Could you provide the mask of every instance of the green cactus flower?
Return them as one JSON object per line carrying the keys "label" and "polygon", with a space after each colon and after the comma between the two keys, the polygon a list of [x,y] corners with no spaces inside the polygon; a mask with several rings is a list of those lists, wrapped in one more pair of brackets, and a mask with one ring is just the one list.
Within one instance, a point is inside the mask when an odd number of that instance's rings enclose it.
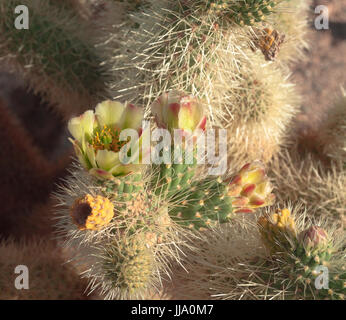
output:
{"label": "green cactus flower", "polygon": [[[97,105],[95,111],[91,110],[86,111],[80,116],[72,118],[68,124],[68,128],[74,139],[70,139],[74,146],[75,151],[78,158],[81,163],[91,174],[104,179],[110,179],[114,176],[124,175],[139,169],[138,163],[140,156],[141,124],[143,117],[142,109],[130,104],[125,105],[119,102],[107,100]],[[123,129],[134,129],[138,133],[137,138],[129,142],[122,135]],[[128,154],[124,148],[131,147],[131,154]]]}

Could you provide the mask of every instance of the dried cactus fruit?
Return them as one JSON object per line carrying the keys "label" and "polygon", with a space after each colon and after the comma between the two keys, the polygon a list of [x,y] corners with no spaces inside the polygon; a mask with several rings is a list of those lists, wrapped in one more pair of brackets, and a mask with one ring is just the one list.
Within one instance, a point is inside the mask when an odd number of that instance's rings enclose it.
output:
{"label": "dried cactus fruit", "polygon": [[309,30],[309,4],[307,1],[293,0],[288,1],[282,1],[277,4],[275,14],[268,16],[267,21],[269,25],[280,33],[285,35],[285,39],[280,48],[280,53],[278,57],[279,62],[283,65],[287,64],[291,64],[303,59],[305,55],[305,51],[309,46],[308,34]]}
{"label": "dried cactus fruit", "polygon": [[77,225],[80,230],[88,229],[93,230],[97,230],[108,224],[114,216],[114,207],[112,203],[106,198],[99,195],[94,197],[88,194],[83,198],[77,199],[71,208],[71,215],[73,222]]}

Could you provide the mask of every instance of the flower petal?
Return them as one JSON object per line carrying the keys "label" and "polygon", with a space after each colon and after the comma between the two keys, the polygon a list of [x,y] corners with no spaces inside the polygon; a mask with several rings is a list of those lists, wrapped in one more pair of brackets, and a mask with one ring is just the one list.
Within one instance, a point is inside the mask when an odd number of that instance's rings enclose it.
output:
{"label": "flower petal", "polygon": [[192,96],[186,96],[181,99],[181,107],[179,111],[179,120],[178,127],[180,128],[187,129],[192,131],[195,130],[196,126],[200,123],[204,113],[203,110],[202,105],[198,102],[196,98]]}
{"label": "flower petal", "polygon": [[206,128],[207,118],[205,115],[201,120],[199,124],[198,123],[197,128],[196,130],[200,129],[204,131],[205,131]]}
{"label": "flower petal", "polygon": [[102,169],[97,168],[93,168],[89,170],[89,173],[94,176],[101,179],[109,179],[113,178],[113,175],[109,172]]}
{"label": "flower petal", "polygon": [[107,100],[101,103],[100,103],[96,106],[95,113],[97,117],[97,119],[101,127],[105,125],[109,126],[113,126],[119,122],[122,116],[125,109],[125,105],[121,103],[116,101]]}
{"label": "flower petal", "polygon": [[86,135],[91,137],[94,127],[95,118],[93,110],[88,110],[81,115],[82,116],[75,117],[69,120],[68,125],[68,129],[73,137],[78,141],[81,142],[83,141]]}
{"label": "flower petal", "polygon": [[88,143],[86,143],[85,149],[86,155],[92,167],[97,167],[95,157],[95,151],[93,147]]}
{"label": "flower petal", "polygon": [[74,149],[75,153],[78,158],[78,159],[84,168],[88,169],[90,168],[90,164],[87,160],[82,150],[78,144],[78,142],[74,140],[70,139],[68,139],[72,142]]}
{"label": "flower petal", "polygon": [[159,128],[166,128],[166,123],[164,118],[163,117],[163,107],[167,104],[168,98],[168,93],[164,93],[152,103],[150,107],[151,109],[152,114],[156,117],[155,118],[156,123]]}
{"label": "flower petal", "polygon": [[120,122],[120,127],[121,129],[125,129],[132,128],[138,130],[141,126],[143,118],[143,109],[132,104],[128,104],[125,109],[122,115]]}
{"label": "flower petal", "polygon": [[98,166],[101,169],[108,171],[112,168],[119,163],[120,164],[118,156],[118,153],[112,152],[114,151],[102,150],[98,150],[96,154],[96,159],[95,159]]}
{"label": "flower petal", "polygon": [[119,164],[111,168],[109,172],[114,176],[125,175],[133,171],[133,165],[123,165]]}

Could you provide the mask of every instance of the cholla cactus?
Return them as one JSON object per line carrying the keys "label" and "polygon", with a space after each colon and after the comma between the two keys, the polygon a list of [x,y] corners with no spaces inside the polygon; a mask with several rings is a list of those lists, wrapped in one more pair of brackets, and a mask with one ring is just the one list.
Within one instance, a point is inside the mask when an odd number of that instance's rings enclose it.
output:
{"label": "cholla cactus", "polygon": [[[142,187],[138,188],[133,188],[136,182],[131,180],[131,175],[119,177],[120,185],[111,180],[100,180],[89,174],[81,167],[77,167],[72,171],[72,175],[67,181],[67,187],[62,187],[60,192],[56,196],[59,202],[56,219],[58,236],[64,246],[77,248],[76,253],[71,259],[83,268],[84,264],[89,267],[82,269],[83,274],[89,278],[91,291],[99,289],[101,294],[108,298],[128,299],[143,298],[145,291],[155,289],[155,285],[160,283],[160,278],[169,271],[166,261],[169,257],[179,258],[176,246],[179,241],[180,229],[170,221],[164,201],[158,202],[157,197],[153,197],[147,183],[148,177],[142,174],[140,183]],[[147,269],[150,275],[147,279],[150,283],[141,279],[137,280],[148,285],[136,288],[127,277],[130,276],[126,265],[120,266],[122,262],[132,268],[132,263],[120,257],[129,254],[126,250],[133,250],[128,246],[138,243],[143,246],[144,256],[140,255],[137,259],[150,259]],[[80,207],[80,221],[75,225],[76,219],[71,218],[71,209],[76,215],[76,202],[80,206],[80,199],[102,199],[103,204],[91,207],[91,200],[84,208]],[[112,269],[112,276],[110,276],[110,266],[114,262],[117,266]],[[110,253],[120,255],[111,259]],[[135,254],[137,250],[133,249]]]}
{"label": "cholla cactus", "polygon": [[[190,233],[185,227],[202,230],[219,223],[227,223],[237,212],[251,212],[260,207],[268,206],[273,203],[272,187],[260,162],[244,166],[234,179],[211,177],[205,175],[202,168],[195,160],[190,163],[154,164],[150,166],[130,163],[130,168],[122,164],[121,159],[115,156],[118,151],[118,135],[109,134],[123,128],[136,127],[135,133],[143,131],[137,126],[141,118],[141,112],[132,105],[125,107],[122,103],[106,101],[98,105],[95,112],[87,110],[82,116],[70,119],[69,128],[75,139],[76,152],[84,168],[77,167],[57,197],[59,201],[58,220],[57,226],[60,237],[64,238],[67,246],[77,246],[81,253],[75,257],[77,261],[87,262],[90,268],[85,270],[85,275],[91,278],[91,290],[99,288],[106,298],[142,298],[161,283],[161,276],[170,273],[168,261],[180,261],[180,251]],[[196,128],[204,128],[205,122],[202,106],[196,98],[191,97],[175,100],[174,92],[163,95],[168,98],[168,103],[154,104],[156,108],[158,124],[171,130],[179,129],[196,133]],[[172,104],[174,112],[164,118],[162,109],[171,108]],[[99,133],[99,125],[106,125],[104,136]],[[108,154],[101,158],[99,152]],[[92,143],[97,139],[97,144]],[[101,166],[106,161],[107,165]]]}
{"label": "cholla cactus", "polygon": [[[283,1],[226,1],[152,0],[143,2],[131,1],[135,6],[127,10],[128,14],[121,25],[111,31],[110,39],[119,38],[119,48],[112,52],[111,64],[117,73],[111,88],[114,98],[133,102],[137,105],[144,105],[145,114],[154,116],[158,127],[168,129],[170,133],[179,128],[186,137],[191,131],[194,143],[206,127],[206,119],[214,126],[226,128],[229,134],[228,158],[234,163],[259,159],[267,163],[285,139],[285,129],[296,112],[299,101],[288,79],[288,72],[276,60],[279,56],[282,43],[293,38],[293,27],[286,38],[285,29],[275,30],[279,23],[272,14],[276,9],[285,13]],[[67,245],[77,245],[80,249],[79,259],[90,266],[84,274],[91,279],[91,290],[99,288],[106,298],[144,298],[147,292],[158,287],[164,274],[170,275],[170,261],[181,262],[180,252],[188,243],[184,237],[194,234],[186,229],[201,232],[228,222],[242,212],[249,213],[273,203],[272,187],[265,173],[263,164],[257,161],[244,167],[232,177],[210,177],[205,174],[206,168],[197,163],[196,149],[193,149],[191,163],[160,163],[147,166],[122,162],[121,152],[127,141],[120,138],[120,130],[132,128],[141,136],[131,142],[135,147],[135,156],[140,159],[143,139],[139,125],[143,115],[131,104],[107,101],[97,105],[95,112],[89,109],[82,116],[70,119],[69,126],[77,156],[88,173],[77,167],[59,195],[58,228]],[[296,228],[285,212],[271,222],[290,222],[291,229]],[[273,226],[268,242],[282,230]],[[174,145],[174,151],[182,147]],[[290,55],[287,49],[285,60]],[[292,242],[296,235],[292,232]]]}
{"label": "cholla cactus", "polygon": [[[112,88],[116,99],[133,99],[140,97],[139,103],[145,105],[149,113],[152,100],[167,90],[175,89],[189,92],[201,99],[206,106],[208,121],[212,124],[229,129],[229,154],[231,162],[240,157],[246,162],[258,159],[267,162],[279,149],[279,145],[284,142],[284,131],[296,111],[299,100],[288,80],[288,73],[272,62],[266,64],[260,51],[253,53],[250,49],[262,34],[268,22],[255,22],[262,17],[271,18],[270,10],[262,9],[281,5],[276,2],[253,1],[249,2],[229,1],[221,4],[210,1],[168,1],[151,1],[151,6],[131,16],[136,23],[136,28],[124,28],[119,56],[112,62],[115,70],[121,73],[120,79],[113,82]],[[273,47],[277,44],[274,38]],[[285,12],[283,4],[281,11]]]}
{"label": "cholla cactus", "polygon": [[[107,74],[101,64],[103,57],[96,49],[93,42],[96,38],[95,32],[76,15],[73,10],[65,6],[59,6],[53,1],[31,0],[10,0],[1,2],[0,13],[2,17],[0,25],[1,42],[0,53],[0,60],[4,62],[11,72],[14,72],[25,78],[29,86],[34,92],[38,93],[67,118],[80,112],[95,104],[100,98],[106,95]],[[26,5],[29,10],[29,30],[17,30],[14,26],[15,15],[14,10],[17,5]]]}
{"label": "cholla cactus", "polygon": [[248,53],[250,59],[242,69],[241,67],[242,75],[238,82],[234,87],[229,89],[228,94],[229,105],[227,109],[233,120],[223,124],[228,130],[229,157],[231,162],[235,159],[244,158],[245,161],[260,159],[264,162],[268,162],[279,150],[281,145],[285,144],[286,136],[286,129],[291,123],[292,119],[297,112],[300,99],[297,95],[292,84],[288,82],[284,72],[279,68],[271,63],[263,63],[263,58],[253,54]]}
{"label": "cholla cactus", "polygon": [[[197,245],[201,249],[193,254],[187,253],[185,264],[188,272],[193,272],[193,277],[183,269],[175,273],[177,286],[172,290],[176,290],[179,298],[230,299],[344,299],[346,291],[345,286],[346,275],[344,263],[345,255],[345,240],[344,233],[336,232],[334,228],[326,225],[323,221],[310,220],[307,216],[305,210],[298,205],[294,208],[279,209],[273,212],[271,207],[261,218],[258,225],[240,223],[215,229],[214,232],[202,235]],[[322,284],[321,278],[327,275],[326,267],[329,275]],[[259,245],[262,238],[264,246]]]}
{"label": "cholla cactus", "polygon": [[245,0],[241,2],[232,0],[199,0],[195,1],[187,0],[181,0],[182,5],[191,10],[194,9],[198,9],[206,12],[210,14],[215,14],[219,16],[219,18],[242,26],[247,25],[253,25],[257,22],[263,21],[267,15],[270,15],[279,2],[284,2],[284,0],[280,1],[276,1],[268,0],[270,1],[256,0],[255,1],[249,0]]}
{"label": "cholla cactus", "polygon": [[[207,177],[203,179],[197,179],[193,176],[190,182],[182,177],[183,183],[177,184],[181,187],[180,191],[175,185],[169,187],[169,191],[176,190],[174,194],[170,196],[170,201],[175,203],[169,211],[171,216],[176,223],[185,225],[191,228],[195,228],[199,230],[203,230],[215,224],[228,222],[237,213],[251,213],[261,207],[267,206],[272,204],[275,196],[271,193],[272,187],[264,171],[262,163],[246,164],[231,183],[218,179]],[[173,166],[173,172],[177,171],[179,176],[178,168]],[[166,178],[170,175],[166,173]],[[173,176],[172,181],[176,180]]]}
{"label": "cholla cactus", "polygon": [[[160,165],[158,177],[154,179],[154,184],[157,188],[157,194],[164,192],[175,205],[169,212],[176,222],[199,229],[205,228],[216,221],[223,223],[232,217],[232,213],[243,212],[252,212],[257,208],[272,204],[274,198],[271,193],[272,188],[265,173],[263,165],[259,162],[245,165],[229,184],[226,180],[206,177],[196,179],[195,175],[197,174],[196,158],[194,158],[191,165],[181,163],[169,165]],[[171,129],[187,130],[192,134],[200,129],[204,129],[206,120],[202,110],[202,105],[193,97],[178,99],[174,96],[182,97],[180,93],[172,92],[162,96],[152,105],[158,126],[165,127]],[[166,108],[170,111],[165,112]]]}
{"label": "cholla cactus", "polygon": [[[346,292],[345,284],[346,276],[343,263],[345,257],[344,238],[344,233],[341,234],[341,243],[334,242],[332,230],[329,235],[327,231],[313,223],[300,225],[297,231],[293,219],[289,217],[289,213],[288,209],[283,209],[280,214],[286,215],[286,221],[289,220],[288,227],[281,228],[281,221],[275,219],[275,215],[270,217],[274,222],[269,221],[267,217],[262,217],[260,221],[260,230],[267,247],[269,247],[275,262],[282,266],[283,271],[278,278],[283,278],[285,274],[294,280],[295,284],[287,284],[296,290],[303,289],[301,294],[297,293],[297,296],[301,295],[306,299],[313,298],[322,299],[326,298],[333,299],[343,299]],[[322,266],[329,269],[328,284],[321,288],[316,286],[320,273],[317,269]],[[276,233],[270,240],[266,235],[272,229],[276,230]],[[288,266],[283,267],[282,259]],[[276,286],[279,282],[275,281],[272,286]],[[276,247],[275,251],[272,247]],[[290,294],[286,291],[286,295]],[[299,231],[299,234],[294,234]]]}
{"label": "cholla cactus", "polygon": [[101,293],[105,294],[105,297],[111,299],[115,297],[119,299],[138,298],[143,298],[152,290],[158,286],[158,278],[155,272],[157,272],[158,263],[155,258],[151,249],[146,246],[145,239],[136,238],[130,239],[125,238],[123,240],[110,243],[99,252],[99,260],[94,268],[95,276],[103,277],[99,283],[101,289]]}

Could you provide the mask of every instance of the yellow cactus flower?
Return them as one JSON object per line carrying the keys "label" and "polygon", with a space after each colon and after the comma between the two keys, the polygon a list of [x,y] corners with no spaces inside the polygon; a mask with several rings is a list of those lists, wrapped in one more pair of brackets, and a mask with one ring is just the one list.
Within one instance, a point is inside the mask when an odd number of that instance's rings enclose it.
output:
{"label": "yellow cactus flower", "polygon": [[294,219],[292,218],[290,210],[286,209],[279,210],[279,211],[270,215],[263,216],[259,218],[258,222],[262,240],[267,248],[273,253],[280,250],[280,245],[284,247],[287,243],[287,237],[296,237],[296,228]]}
{"label": "yellow cactus flower", "polygon": [[72,219],[73,223],[75,223],[80,230],[97,230],[106,225],[111,221],[114,215],[114,207],[111,201],[108,199],[99,195],[95,197],[89,194],[88,193],[85,197],[77,199],[72,206],[70,212]]}
{"label": "yellow cactus flower", "polygon": [[[68,128],[74,139],[70,139],[74,146],[76,154],[82,165],[92,174],[98,177],[107,179],[116,176],[127,174],[140,168],[135,164],[139,162],[140,152],[140,137],[142,132],[141,123],[143,117],[143,113],[142,109],[130,104],[125,105],[115,101],[104,101],[96,106],[95,112],[92,110],[88,110],[80,116],[71,119],[68,124]],[[134,129],[137,133],[137,139],[131,141],[129,146],[133,152],[125,162],[120,151],[128,142],[121,139],[121,132],[125,129]]]}

